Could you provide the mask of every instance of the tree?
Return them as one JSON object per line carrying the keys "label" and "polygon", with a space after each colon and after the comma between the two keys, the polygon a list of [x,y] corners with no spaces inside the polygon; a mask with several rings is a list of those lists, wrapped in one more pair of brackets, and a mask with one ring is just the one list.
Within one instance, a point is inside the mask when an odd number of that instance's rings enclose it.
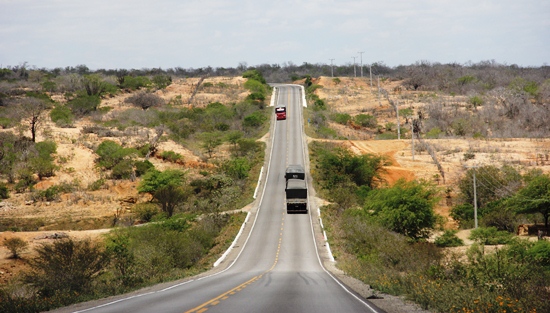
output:
{"label": "tree", "polygon": [[222,136],[217,132],[205,132],[201,134],[201,138],[202,142],[201,146],[205,151],[208,154],[209,158],[212,158],[213,153],[215,149],[223,143]]}
{"label": "tree", "polygon": [[162,209],[169,217],[173,215],[175,207],[180,203],[186,200],[189,194],[183,188],[186,173],[178,170],[166,170],[162,172],[155,169],[151,169],[143,176],[142,180],[138,186],[138,191],[142,193],[150,193],[153,197],[160,204]]}
{"label": "tree", "polygon": [[107,83],[103,81],[103,79],[97,74],[91,74],[89,75],[84,75],[82,79],[82,84],[85,89],[88,96],[101,96],[101,95],[107,88]]}
{"label": "tree", "polygon": [[85,95],[83,96],[79,96],[75,98],[70,100],[67,105],[71,110],[74,115],[78,117],[82,117],[92,112],[96,111],[102,101],[98,95]]}
{"label": "tree", "polygon": [[153,193],[153,197],[160,203],[162,211],[166,213],[168,217],[171,217],[173,214],[177,205],[183,202],[188,198],[189,194],[186,190],[180,186],[174,185],[166,185],[158,189]]}
{"label": "tree", "polygon": [[99,155],[97,162],[100,166],[106,169],[113,169],[116,165],[120,163],[126,159],[131,159],[133,154],[137,154],[137,150],[132,148],[124,148],[115,142],[110,140],[104,140],[98,147],[95,152]]}
{"label": "tree", "polygon": [[172,79],[171,76],[167,75],[155,75],[152,80],[158,89],[164,89],[172,83]]}
{"label": "tree", "polygon": [[54,175],[54,172],[57,167],[54,163],[54,159],[51,155],[56,153],[57,146],[55,142],[51,141],[43,141],[35,144],[36,156],[29,158],[28,163],[33,171],[37,174],[40,179],[44,177],[50,177]]}
{"label": "tree", "polygon": [[57,294],[69,292],[80,292],[87,291],[92,284],[94,278],[98,276],[103,270],[107,261],[106,255],[99,246],[94,244],[89,240],[79,241],[75,241],[71,239],[63,239],[50,244],[45,244],[36,249],[38,256],[30,261],[31,271],[25,274],[24,281],[36,287],[41,295],[45,297],[51,297]]}
{"label": "tree", "polygon": [[508,196],[518,187],[521,180],[521,175],[512,167],[508,166],[504,166],[500,169],[492,165],[486,165],[476,168],[469,169],[464,177],[460,180],[458,185],[463,203],[469,203],[473,204],[474,195],[473,192],[473,176],[475,171],[477,184],[476,185],[476,195],[478,208],[482,208],[491,202]]}
{"label": "tree", "polygon": [[241,131],[237,130],[229,132],[226,136],[227,140],[227,141],[233,145],[233,149],[236,153],[237,148],[237,144],[242,137],[243,137],[243,133]]}
{"label": "tree", "polygon": [[22,239],[17,237],[12,237],[14,238],[5,239],[3,244],[12,254],[12,258],[16,259],[20,258],[20,254],[28,247],[28,242]]}
{"label": "tree", "polygon": [[370,190],[378,184],[384,181],[381,175],[384,173],[384,166],[389,165],[388,161],[383,157],[370,154],[360,155],[355,155],[349,150],[342,148],[338,148],[330,149],[320,148],[318,152],[318,165],[316,166],[319,170],[319,174],[321,179],[324,183],[325,188],[331,188],[339,183],[349,180],[357,186],[367,186]]}
{"label": "tree", "polygon": [[437,192],[433,186],[425,182],[420,182],[399,180],[393,187],[373,190],[369,193],[365,202],[364,212],[386,228],[406,236],[414,240],[428,238],[431,231],[435,226],[437,219],[433,209],[438,200],[436,196]]}
{"label": "tree", "polygon": [[22,116],[22,119],[28,123],[31,131],[31,139],[34,143],[36,140],[36,134],[40,125],[43,121],[44,113],[49,107],[43,100],[32,97],[27,98],[21,103],[20,108]]}
{"label": "tree", "polygon": [[510,199],[510,203],[517,208],[517,213],[526,214],[539,213],[543,215],[545,226],[548,229],[548,222],[550,215],[550,175],[541,175],[535,177],[513,197]]}
{"label": "tree", "polygon": [[151,107],[163,105],[165,103],[164,99],[153,93],[145,92],[141,92],[137,94],[130,97],[125,100],[125,102],[130,103],[143,109],[144,110],[146,110]]}

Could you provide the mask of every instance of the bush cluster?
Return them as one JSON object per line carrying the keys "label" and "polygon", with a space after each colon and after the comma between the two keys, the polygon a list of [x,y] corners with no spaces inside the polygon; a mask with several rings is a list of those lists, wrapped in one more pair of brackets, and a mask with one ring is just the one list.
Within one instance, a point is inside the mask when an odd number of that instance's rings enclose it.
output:
{"label": "bush cluster", "polygon": [[[531,242],[526,240],[512,239],[511,233],[492,227],[482,227],[472,232],[470,239],[478,242],[468,250],[466,263],[459,255],[448,254],[440,247],[450,247],[462,245],[463,241],[456,237],[456,231],[447,231],[437,238],[433,244],[423,240],[438,223],[433,211],[436,190],[422,182],[399,182],[392,187],[359,185],[354,179],[354,171],[346,170],[348,165],[350,169],[371,168],[370,172],[376,172],[375,167],[360,159],[354,163],[348,154],[334,147],[330,148],[314,143],[311,147],[314,165],[314,180],[320,187],[322,193],[335,203],[322,208],[322,217],[328,231],[333,254],[344,271],[382,292],[406,296],[426,309],[440,312],[545,312],[550,310],[547,282],[550,277],[550,245],[547,241]],[[484,245],[506,245],[491,253],[485,252]],[[535,179],[537,186],[547,186]],[[508,171],[509,178],[514,177],[513,171]]]}

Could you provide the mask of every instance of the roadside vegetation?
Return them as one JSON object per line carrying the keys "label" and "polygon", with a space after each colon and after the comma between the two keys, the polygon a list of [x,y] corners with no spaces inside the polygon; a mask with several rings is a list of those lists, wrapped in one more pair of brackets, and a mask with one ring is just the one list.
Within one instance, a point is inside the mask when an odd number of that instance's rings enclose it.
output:
{"label": "roadside vegetation", "polygon": [[[429,181],[420,180],[408,181],[400,180],[391,185],[380,179],[387,163],[381,155],[357,155],[336,143],[314,141],[310,146],[311,169],[317,192],[332,204],[320,208],[332,251],[340,268],[380,292],[403,296],[434,312],[550,312],[548,285],[550,270],[550,242],[546,240],[532,241],[516,235],[519,225],[532,225],[544,234],[548,234],[548,221],[550,214],[550,176],[538,170],[533,170],[511,163],[503,166],[487,165],[472,167],[459,179],[452,204],[451,216],[462,229],[474,228],[474,174],[477,180],[476,206],[479,228],[472,230],[469,239],[475,243],[466,249],[463,240],[456,236],[457,230],[444,228],[444,220],[433,212],[435,205],[454,190],[438,187],[439,180]],[[519,72],[505,71],[497,64],[487,64],[451,70],[447,65],[420,64],[410,68],[401,88],[421,92],[414,100],[423,103],[422,109],[400,108],[400,115],[405,123],[412,123],[415,138],[463,138],[482,139],[516,137],[540,138],[547,137],[550,129],[538,118],[550,119],[548,75],[536,69]],[[308,135],[315,138],[338,139],[352,139],[331,127],[332,123],[360,129],[378,140],[398,138],[395,125],[379,124],[380,112],[374,111],[353,115],[332,110],[329,101],[319,98],[314,91],[323,87],[315,84],[311,76],[305,75],[303,79],[309,106],[306,112]],[[464,160],[475,159],[475,151],[464,153]],[[420,142],[418,149],[430,149],[429,143]],[[411,137],[407,129],[401,129],[401,135]],[[392,105],[394,100],[382,92],[383,96]],[[395,120],[395,112],[383,112]],[[396,96],[405,103],[408,95]],[[539,155],[541,164],[547,161],[544,155]],[[464,75],[451,80],[452,75]],[[489,72],[494,74],[491,79],[487,76]]]}
{"label": "roadside vegetation", "polygon": [[[380,292],[405,296],[409,299],[434,312],[547,312],[550,308],[548,282],[550,278],[550,242],[544,240],[533,242],[516,236],[505,227],[493,226],[501,212],[512,224],[520,220],[540,218],[542,206],[547,208],[550,201],[549,175],[541,175],[522,177],[525,181],[514,195],[496,200],[499,204],[487,205],[492,208],[481,217],[482,227],[472,231],[470,239],[476,242],[464,255],[446,247],[462,246],[463,242],[450,230],[446,231],[433,242],[426,240],[436,231],[442,229],[441,220],[433,211],[435,202],[442,192],[432,184],[424,181],[398,182],[391,187],[373,179],[383,171],[383,158],[372,155],[355,156],[337,145],[315,142],[310,147],[314,180],[321,195],[333,203],[321,208],[322,216],[329,234],[329,242],[340,268]],[[529,211],[515,203],[547,203]],[[488,251],[489,246],[500,245],[495,249]]]}
{"label": "roadside vegetation", "polygon": [[[100,240],[78,240],[61,237],[36,249],[33,259],[22,258],[21,253],[27,249],[28,243],[16,237],[1,243],[11,251],[13,258],[27,263],[28,270],[0,289],[0,312],[40,312],[82,301],[123,293],[154,284],[183,278],[208,270],[221,254],[228,248],[246,217],[245,213],[233,212],[251,202],[258,175],[263,164],[265,145],[257,140],[268,130],[269,111],[265,106],[271,90],[260,73],[253,69],[244,72],[244,89],[250,96],[238,103],[211,103],[201,108],[166,102],[152,92],[169,86],[172,77],[163,74],[138,76],[127,75],[107,76],[100,73],[45,73],[21,69],[2,70],[0,117],[4,131],[0,133],[0,196],[5,200],[15,193],[26,194],[31,202],[61,201],[62,195],[99,190],[109,182],[138,180],[137,192],[149,196],[150,201],[133,203],[130,214],[124,214],[118,208],[110,226],[114,229]],[[60,127],[73,127],[74,122],[85,118],[93,123],[82,129],[82,134],[95,134],[100,139],[98,144],[88,147],[97,155],[95,163],[102,175],[100,179],[87,187],[76,182],[58,184],[40,191],[33,187],[45,177],[53,177],[64,161],[56,158],[56,143],[51,140],[36,142],[35,134],[45,130],[43,122],[48,117]],[[192,171],[185,167],[185,157],[173,151],[158,151],[157,145],[165,137],[203,156],[204,169]],[[132,92],[126,101],[133,106],[117,114],[106,115],[111,109],[100,105],[102,100],[114,94]],[[23,221],[1,220],[0,230],[22,231],[35,230],[42,225]],[[153,156],[178,166],[168,169],[158,169],[149,160]],[[148,134],[136,141],[118,141],[128,129],[137,134]],[[64,102],[55,102],[50,95],[56,92],[64,92]],[[39,88],[36,92],[19,92],[17,88],[28,89]],[[24,137],[23,130],[31,130],[32,138]],[[31,73],[37,77],[29,82]],[[138,222],[141,227],[131,227]]]}

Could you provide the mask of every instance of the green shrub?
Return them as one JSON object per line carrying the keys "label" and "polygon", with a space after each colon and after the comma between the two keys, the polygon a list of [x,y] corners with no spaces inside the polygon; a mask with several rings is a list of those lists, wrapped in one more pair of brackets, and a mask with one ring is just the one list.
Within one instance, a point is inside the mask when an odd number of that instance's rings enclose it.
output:
{"label": "green shrub", "polygon": [[60,193],[59,188],[58,186],[51,186],[45,190],[41,191],[38,192],[38,198],[43,201],[51,201],[58,200],[59,198]]}
{"label": "green shrub", "polygon": [[386,133],[377,134],[375,138],[377,140],[390,140],[397,139],[397,134],[392,132],[384,132]]}
{"label": "green shrub", "polygon": [[421,182],[400,180],[389,188],[385,188],[375,189],[371,191],[366,199],[364,207],[364,213],[388,229],[396,232],[415,240],[428,238],[436,223],[437,217],[433,210],[434,206],[438,202],[437,192],[434,186],[426,182]]}
{"label": "green shrub", "polygon": [[426,138],[433,139],[437,139],[441,136],[442,132],[438,127],[435,127],[429,130],[425,135]]}
{"label": "green shrub", "polygon": [[320,99],[316,99],[314,102],[314,110],[326,110],[327,106],[324,100]]}
{"label": "green shrub", "polygon": [[106,181],[105,180],[104,178],[101,178],[93,182],[88,186],[88,190],[93,191],[99,190],[104,186]]}
{"label": "green shrub", "polygon": [[460,85],[464,85],[472,83],[476,81],[476,79],[475,77],[470,75],[466,75],[461,77],[457,80]]}
{"label": "green shrub", "polygon": [[5,183],[1,182],[0,183],[0,199],[8,199],[9,197],[9,189],[7,185]]}
{"label": "green shrub", "polygon": [[136,177],[140,177],[145,174],[148,170],[153,169],[154,169],[154,165],[149,161],[147,160],[143,160],[145,161],[136,161],[134,164]]}
{"label": "green shrub", "polygon": [[474,108],[478,108],[477,107],[482,105],[483,103],[483,99],[479,96],[474,96],[469,98],[468,102],[474,106]]}
{"label": "green shrub", "polygon": [[148,92],[140,92],[126,98],[125,103],[129,103],[141,108],[141,109],[146,110],[151,107],[157,107],[163,105],[165,102],[165,100],[156,94]]}
{"label": "green shrub", "polygon": [[236,141],[237,148],[236,146],[236,154],[243,156],[253,154],[257,152],[261,147],[261,144],[256,141],[257,140],[245,138],[241,138]]}
{"label": "green shrub", "polygon": [[160,213],[160,211],[157,205],[153,203],[147,202],[149,203],[143,203],[137,204],[133,207],[132,211],[135,212],[139,220],[145,222],[150,222],[156,215]]}
{"label": "green shrub", "polygon": [[546,267],[550,270],[550,242],[543,240],[539,240],[531,247],[527,251],[528,256],[531,257],[534,263]]}
{"label": "green shrub", "polygon": [[128,159],[124,159],[119,162],[112,168],[111,177],[115,179],[128,179],[132,178],[133,172],[133,161]]}
{"label": "green shrub", "polygon": [[124,148],[115,142],[110,140],[104,140],[98,147],[95,152],[100,156],[96,161],[100,166],[106,169],[111,169],[115,167],[118,163],[125,159],[129,159],[133,154],[137,154],[137,150],[130,148]]}
{"label": "green shrub", "polygon": [[354,119],[355,123],[363,127],[371,128],[375,128],[377,125],[377,121],[375,117],[369,114],[359,114],[354,117]]}
{"label": "green shrub", "polygon": [[463,240],[457,237],[456,235],[457,231],[455,230],[445,230],[445,232],[440,236],[436,238],[435,242],[434,242],[436,246],[441,247],[454,247],[463,246],[464,244]]}
{"label": "green shrub", "polygon": [[487,245],[493,245],[506,244],[510,242],[513,237],[513,234],[506,231],[500,231],[495,227],[481,227],[472,230],[469,239],[475,241],[480,244]]}
{"label": "green shrub", "polygon": [[20,258],[21,253],[25,251],[26,250],[28,246],[28,242],[18,237],[14,237],[10,238],[4,239],[3,245],[12,253],[12,258],[16,259]]}
{"label": "green shrub", "polygon": [[78,117],[82,117],[96,111],[100,104],[101,100],[99,96],[95,95],[83,95],[75,98],[69,101],[67,105],[71,110],[74,115]]}
{"label": "green shrub", "polygon": [[69,107],[62,105],[57,105],[51,110],[50,115],[50,117],[53,122],[59,127],[67,127],[72,126],[74,118],[74,116]]}
{"label": "green shrub", "polygon": [[57,86],[58,85],[54,82],[48,80],[48,81],[43,82],[41,85],[44,91],[49,92],[54,92],[56,90]]}
{"label": "green shrub", "polygon": [[266,85],[262,84],[260,81],[253,79],[248,79],[244,84],[243,86],[253,94],[261,95],[265,95],[267,94],[267,90]]}
{"label": "green shrub", "polygon": [[158,89],[164,89],[172,83],[172,79],[171,76],[167,75],[157,75],[153,77],[152,81]]}
{"label": "green shrub", "polygon": [[161,154],[162,159],[168,161],[172,162],[183,161],[183,156],[180,154],[173,151],[163,151]]}
{"label": "green shrub", "polygon": [[137,90],[144,87],[149,87],[151,86],[151,82],[149,78],[142,76],[124,76],[121,80],[120,87],[124,89]]}
{"label": "green shrub", "polygon": [[245,117],[242,123],[244,127],[249,127],[249,128],[261,126],[267,119],[263,113],[258,111],[255,112]]}
{"label": "green shrub", "polygon": [[50,244],[40,246],[36,250],[38,256],[29,262],[31,271],[24,274],[24,281],[34,286],[39,290],[39,294],[45,297],[50,297],[60,293],[75,293],[87,292],[93,284],[95,277],[105,269],[106,261],[106,255],[102,253],[101,248],[97,245],[93,244],[90,240],[79,241],[75,241],[71,239],[63,239]]}
{"label": "green shrub", "polygon": [[262,84],[266,84],[266,81],[261,73],[256,69],[250,69],[252,70],[247,70],[247,71],[243,73],[242,77],[245,78],[256,80]]}
{"label": "green shrub", "polygon": [[332,120],[339,124],[345,125],[352,119],[350,115],[346,113],[336,113],[332,115]]}
{"label": "green shrub", "polygon": [[10,118],[4,117],[0,117],[0,127],[5,129],[10,128],[16,125],[16,121]]}
{"label": "green shrub", "polygon": [[250,94],[245,98],[248,100],[256,101],[260,101],[260,102],[265,100],[265,94],[258,92],[254,92]]}
{"label": "green shrub", "polygon": [[221,167],[222,171],[232,178],[237,179],[244,179],[249,176],[249,172],[251,168],[251,165],[247,158],[239,157],[241,158],[232,158],[224,162]]}

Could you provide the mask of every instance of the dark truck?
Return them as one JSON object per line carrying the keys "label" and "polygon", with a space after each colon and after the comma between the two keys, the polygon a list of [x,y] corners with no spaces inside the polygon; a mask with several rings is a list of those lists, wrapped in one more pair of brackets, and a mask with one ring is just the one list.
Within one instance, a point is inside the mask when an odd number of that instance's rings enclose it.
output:
{"label": "dark truck", "polygon": [[308,197],[307,192],[307,185],[305,179],[305,171],[302,165],[289,165],[286,170],[285,174],[286,184],[285,192],[286,198],[287,213],[307,213],[308,211],[307,201]]}
{"label": "dark truck", "polygon": [[285,179],[287,180],[292,178],[296,179],[300,179],[304,180],[305,178],[305,171],[303,166],[298,164],[290,164],[292,165],[288,165],[288,166],[285,173]]}
{"label": "dark truck", "polygon": [[306,181],[301,179],[296,179],[292,178],[287,180],[285,189],[286,199],[287,213],[308,213],[307,198],[308,200]]}

